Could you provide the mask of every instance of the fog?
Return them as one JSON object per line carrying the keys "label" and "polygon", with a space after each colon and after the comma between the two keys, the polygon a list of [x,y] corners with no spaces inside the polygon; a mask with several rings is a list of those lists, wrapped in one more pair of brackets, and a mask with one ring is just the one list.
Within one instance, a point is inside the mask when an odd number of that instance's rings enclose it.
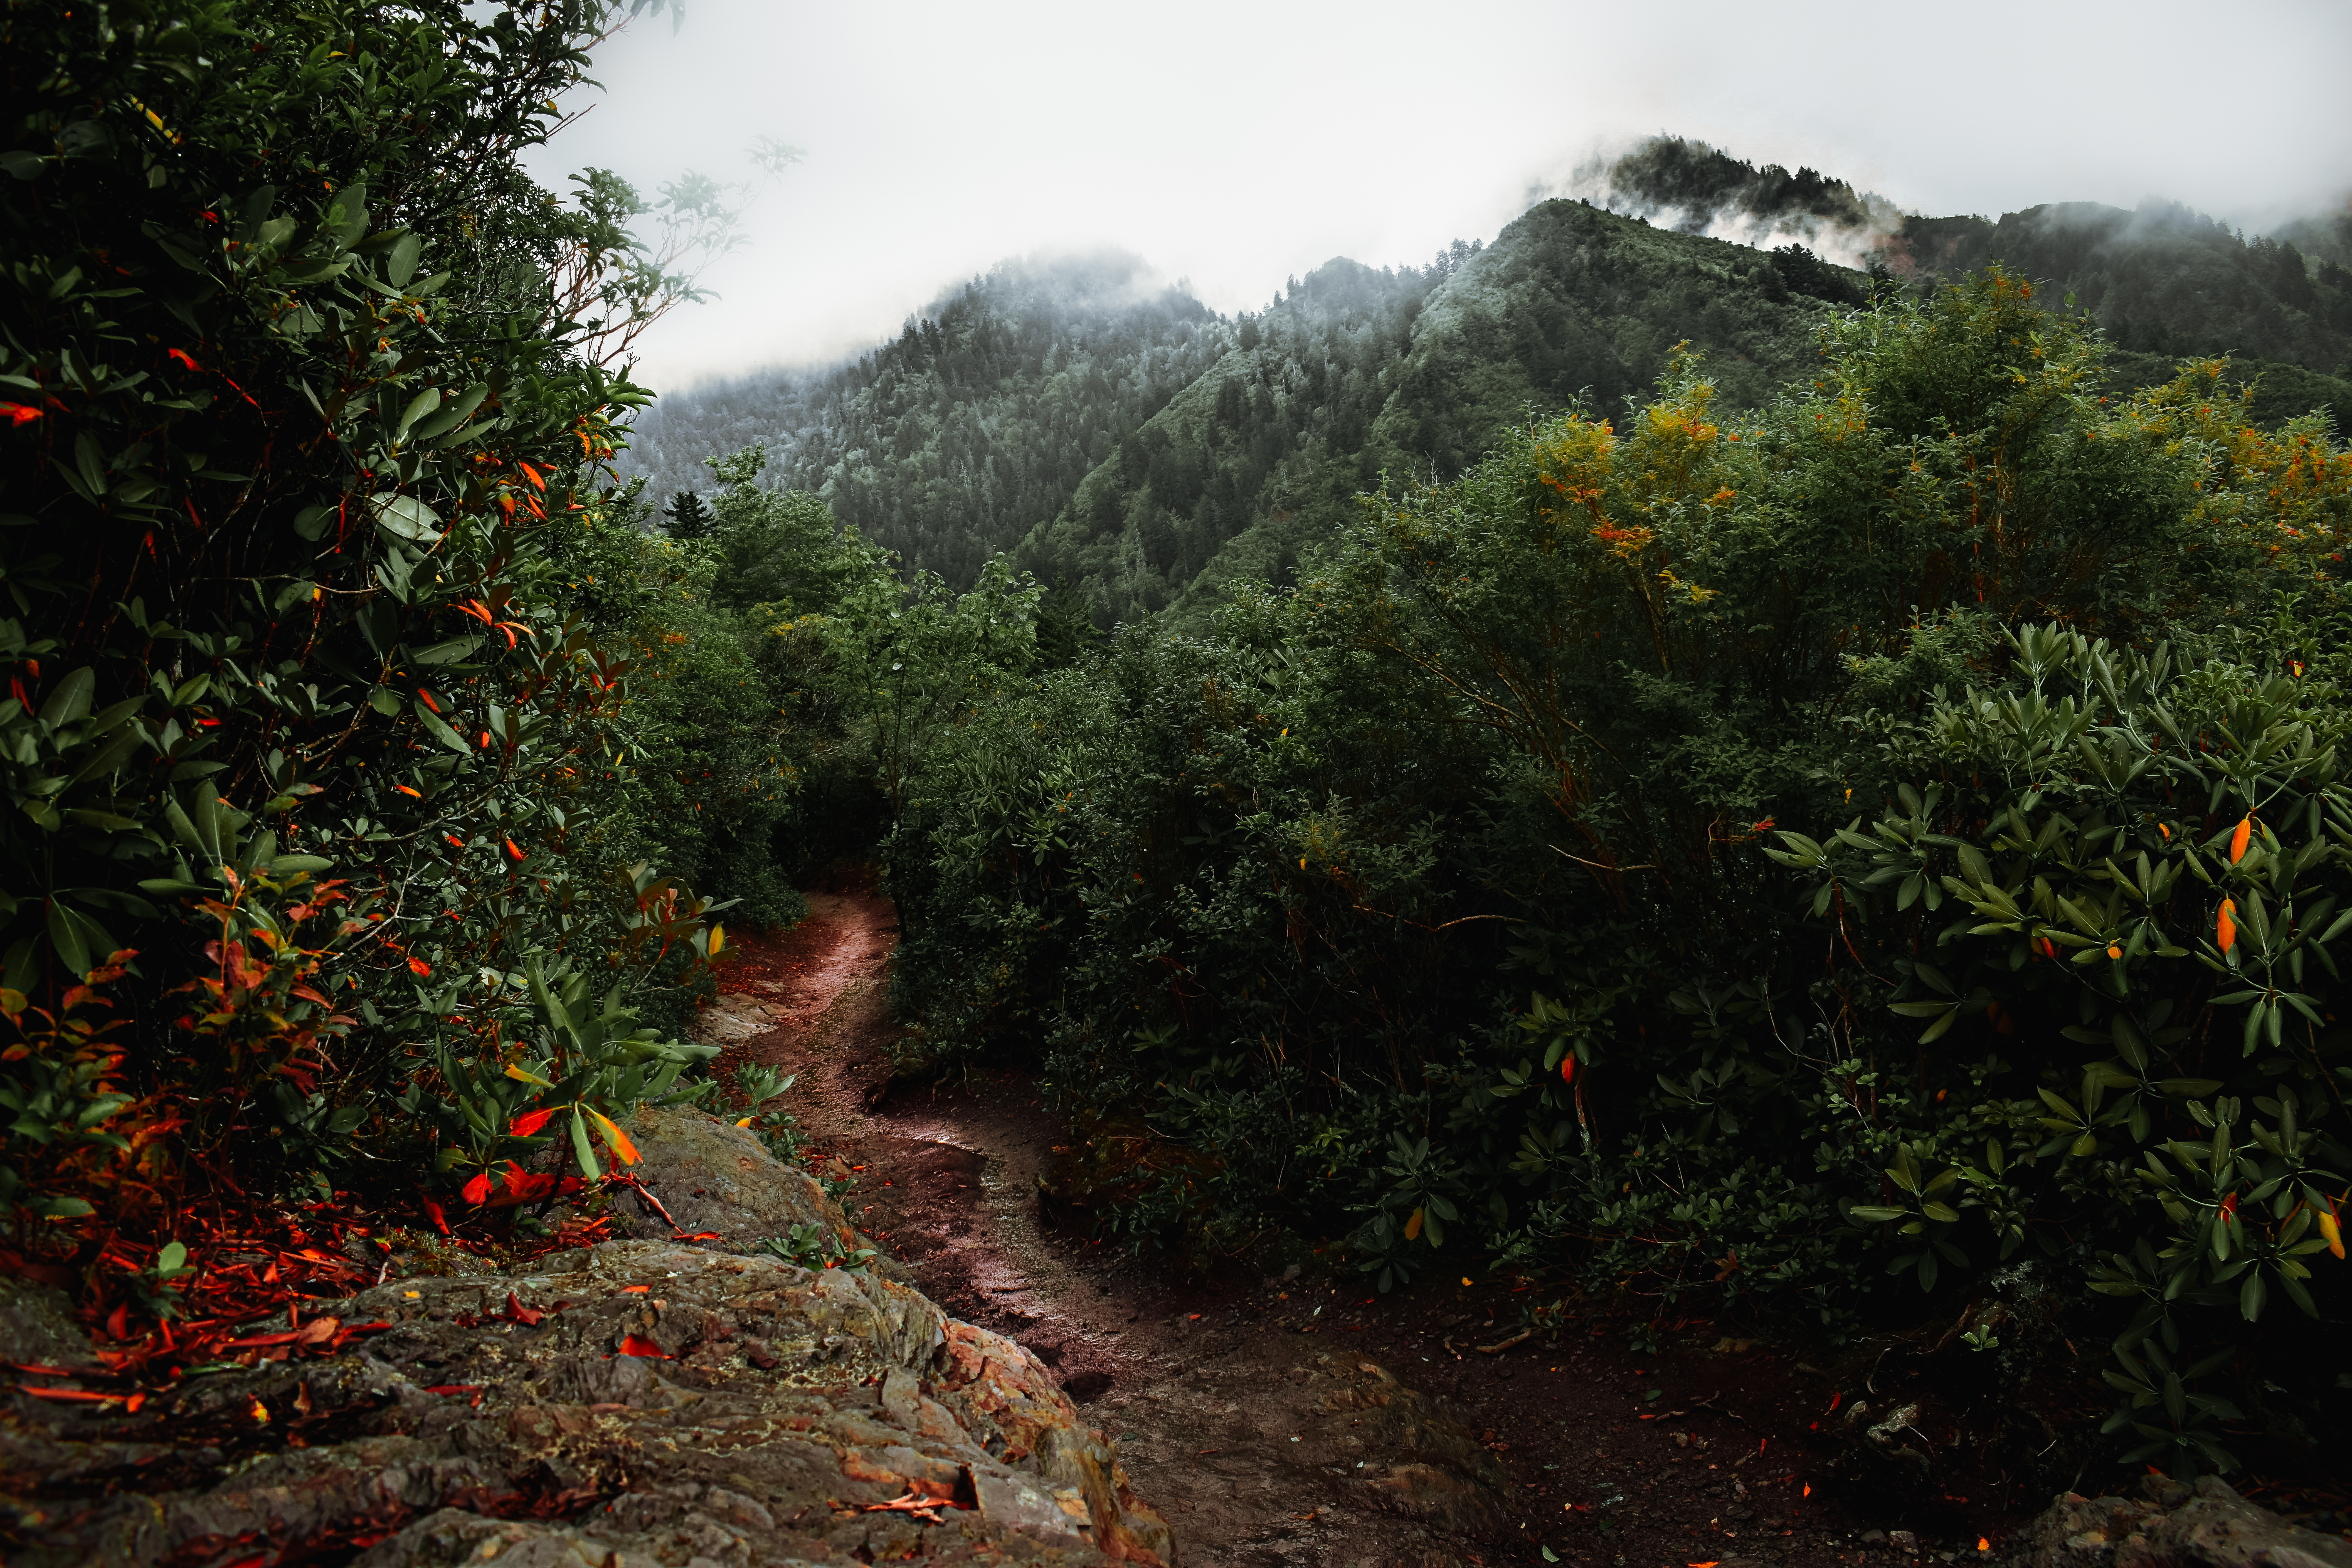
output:
{"label": "fog", "polygon": [[[687,0],[683,26],[640,20],[597,52],[598,79],[564,108],[583,113],[532,162],[544,184],[588,164],[613,168],[647,190],[689,169],[723,180],[750,179],[749,148],[763,134],[805,148],[804,162],[765,184],[749,215],[746,246],[706,272],[718,300],[682,308],[641,340],[640,379],[661,390],[766,365],[820,363],[894,334],[906,313],[1006,257],[1113,246],[1138,253],[1221,311],[1255,307],[1291,276],[1341,254],[1375,265],[1420,262],[1454,238],[1490,238],[1538,193],[1588,191],[1615,156],[1660,132],[1715,145],[1759,165],[1809,166],[1863,193],[1874,212],[2000,213],[2043,202],[2175,199],[2251,229],[2341,205],[2352,184],[2352,121],[2340,95],[2352,58],[2352,9],[2332,0],[2253,0],[2239,5],[1988,4],[1956,12],[1801,4],[1583,5],[823,5],[775,0]],[[1843,249],[1833,224],[1810,232]]]}

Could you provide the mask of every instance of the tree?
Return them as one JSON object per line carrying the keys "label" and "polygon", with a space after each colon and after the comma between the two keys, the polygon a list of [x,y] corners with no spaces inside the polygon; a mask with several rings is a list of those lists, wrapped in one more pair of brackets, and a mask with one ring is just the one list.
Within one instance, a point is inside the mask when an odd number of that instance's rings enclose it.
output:
{"label": "tree", "polygon": [[1037,651],[1042,668],[1062,669],[1078,663],[1102,640],[1086,597],[1071,585],[1066,574],[1059,576],[1039,601],[1036,627]]}
{"label": "tree", "polygon": [[712,514],[698,494],[690,490],[678,490],[664,512],[668,520],[667,531],[671,538],[683,541],[708,538],[713,529]]}

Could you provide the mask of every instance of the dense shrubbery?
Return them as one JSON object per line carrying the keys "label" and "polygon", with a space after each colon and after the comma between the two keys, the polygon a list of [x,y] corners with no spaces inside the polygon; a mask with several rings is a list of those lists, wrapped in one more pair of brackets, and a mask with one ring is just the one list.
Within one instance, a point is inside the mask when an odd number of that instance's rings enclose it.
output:
{"label": "dense shrubbery", "polygon": [[[2337,554],[2352,513],[2352,462],[2319,424],[2252,431],[2209,364],[2127,399],[2104,386],[2097,339],[1997,272],[1924,300],[1886,296],[1829,329],[1822,377],[1738,425],[1717,420],[1696,366],[1681,364],[1623,429],[1580,413],[1514,432],[1461,482],[1378,497],[1295,592],[1238,593],[1212,643],[1129,633],[1099,662],[1049,675],[944,742],[917,774],[887,851],[908,933],[900,982],[933,1060],[1032,1050],[1092,1139],[1074,1177],[1116,1195],[1122,1226],[1218,1240],[1269,1221],[1334,1233],[1386,1284],[1443,1252],[1569,1270],[1653,1310],[1706,1292],[1844,1331],[1920,1300],[1959,1302],[2021,1249],[2061,1257],[2095,1288],[2142,1303],[2116,1320],[2129,1421],[2191,1464],[2219,1459],[2200,1416],[2333,1336],[2280,1321],[2340,1320],[2348,1300],[2330,1246],[2346,1184],[2345,1062],[2328,1013],[2342,852]],[[2308,1423],[2325,1400],[2306,1377],[2268,1401]]]}
{"label": "dense shrubbery", "polygon": [[[339,1181],[362,1148],[404,1137],[384,1117],[419,1041],[465,1040],[469,1053],[533,1026],[523,961],[637,973],[700,930],[693,901],[651,877],[635,887],[566,852],[610,804],[603,757],[625,656],[573,613],[546,559],[546,517],[592,514],[613,420],[642,395],[597,363],[557,310],[548,266],[568,257],[594,275],[616,237],[588,216],[556,209],[514,171],[610,6],[588,3],[484,23],[349,6],[157,5],[16,13],[7,26],[13,131],[5,201],[12,253],[5,373],[13,404],[5,567],[17,616],[0,627],[15,667],[9,731],[7,1011],[63,1031],[13,1069],[34,1089],[9,1140],[16,1203],[52,1215],[88,1211],[81,1170],[35,1152],[59,1137],[134,1146],[139,1174],[112,1201],[157,1204],[193,1163],[274,1187]],[[67,1050],[84,976],[120,951],[105,987],[121,1019],[103,1046]],[[76,1105],[61,1084],[98,1062],[137,1106]]]}
{"label": "dense shrubbery", "polygon": [[[617,1121],[640,1102],[709,1093],[705,1048],[669,1040],[722,937],[711,915],[771,923],[798,914],[795,872],[873,837],[877,753],[902,766],[947,703],[908,701],[877,743],[872,689],[914,678],[872,672],[891,615],[955,620],[810,501],[756,489],[757,453],[736,460],[707,539],[650,537],[636,496],[610,483],[623,420],[647,399],[615,363],[638,328],[691,289],[625,226],[650,210],[612,175],[592,171],[566,205],[518,171],[598,37],[646,1],[579,0],[530,10],[133,0],[106,7],[16,9],[4,25],[11,124],[0,194],[10,248],[0,370],[10,442],[0,532],[5,812],[0,1192],[17,1258],[69,1261],[100,1310],[204,1203],[430,1195],[503,1205],[558,1190],[542,1156],[594,1176],[629,1147]],[[698,185],[659,218],[676,234],[723,220]],[[1015,594],[994,635],[1020,640],[1029,601]]]}

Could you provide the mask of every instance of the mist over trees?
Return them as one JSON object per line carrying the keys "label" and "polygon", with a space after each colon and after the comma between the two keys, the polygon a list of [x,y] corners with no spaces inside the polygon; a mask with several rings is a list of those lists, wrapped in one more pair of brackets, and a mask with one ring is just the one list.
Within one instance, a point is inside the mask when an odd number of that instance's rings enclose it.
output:
{"label": "mist over trees", "polygon": [[1867,254],[1874,238],[1900,221],[1902,214],[1886,197],[1857,192],[1849,183],[1802,166],[1793,174],[1779,164],[1758,165],[1703,142],[1663,135],[1648,138],[1617,157],[1583,165],[1557,185],[1538,184],[1528,197],[1566,195],[1685,233],[1760,245],[1801,243],[1857,263]]}
{"label": "mist over trees", "polygon": [[2352,273],[2327,250],[2349,220],[2307,222],[2293,238],[2248,238],[2183,208],[2058,204],[1988,219],[1909,216],[1829,174],[1748,163],[1700,142],[1660,136],[1573,178],[1586,198],[1541,201],[1486,245],[1458,242],[1426,266],[1376,269],[1341,257],[1285,284],[1265,309],[1224,321],[1180,287],[1154,284],[1139,258],[1114,253],[1007,264],[942,296],[889,342],[832,371],[759,376],[671,394],[638,418],[624,471],[646,476],[656,497],[711,487],[708,458],[761,444],[764,487],[806,490],[909,569],[968,586],[998,552],[1083,606],[1098,628],[1155,616],[1199,632],[1234,582],[1286,582],[1385,474],[1445,481],[1479,460],[1505,424],[1580,407],[1605,416],[1643,395],[1680,343],[1696,353],[1727,407],[1758,408],[1817,360],[1821,322],[1865,303],[1873,279],[1921,289],[1999,262],[2038,284],[2037,308],[2080,313],[2108,334],[2107,374],[2125,390],[2169,381],[2181,356],[2227,354],[2263,422],[2352,405]]}
{"label": "mist over trees", "polygon": [[[1958,279],[1995,260],[2074,297],[2123,352],[2163,358],[2221,353],[2269,362],[2340,382],[2352,372],[2352,272],[2334,259],[2313,260],[2290,238],[2245,236],[2175,203],[2149,203],[2135,212],[2090,203],[2060,203],[2028,208],[1992,223],[1979,217],[1909,218],[1881,245],[1878,257],[1897,274],[1913,279]],[[2263,408],[2272,418],[2305,412],[2312,400]],[[2287,375],[2277,392],[2306,386],[2303,377]],[[2314,387],[2321,402],[2343,396],[2338,389]],[[2151,381],[2169,375],[2169,364],[2149,368]],[[2339,416],[2352,405],[2337,402]]]}
{"label": "mist over trees", "polygon": [[704,458],[761,444],[768,454],[763,484],[817,494],[844,523],[899,553],[907,566],[969,585],[990,555],[1012,547],[1037,520],[1053,515],[1089,471],[1232,345],[1234,331],[1181,287],[1155,283],[1139,258],[1107,252],[1079,257],[1009,262],[935,300],[891,342],[829,372],[755,376],[668,395],[638,420],[623,472],[645,477],[654,495],[713,487]]}

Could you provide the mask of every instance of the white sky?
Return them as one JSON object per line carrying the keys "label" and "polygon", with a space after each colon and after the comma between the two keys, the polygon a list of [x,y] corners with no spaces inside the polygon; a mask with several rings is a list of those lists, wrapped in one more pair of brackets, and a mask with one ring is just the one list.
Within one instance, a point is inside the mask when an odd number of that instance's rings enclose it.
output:
{"label": "white sky", "polygon": [[1223,311],[1259,307],[1286,280],[1340,254],[1374,265],[1421,262],[1454,237],[1488,239],[1524,207],[1526,191],[1609,147],[1659,131],[1709,141],[1755,163],[1808,163],[1917,212],[1999,214],[2045,201],[2175,199],[2251,228],[2345,200],[2352,176],[2352,5],[2339,0],[1979,1],[1955,7],[1717,0],[1419,4],[850,4],[780,0],[687,0],[683,28],[640,21],[598,53],[593,110],[531,161],[543,184],[583,165],[611,166],[646,190],[687,169],[730,180],[749,174],[744,150],[763,133],[806,148],[807,161],[768,185],[751,215],[751,244],[709,272],[720,300],[680,309],[641,342],[640,380],[659,390],[775,363],[807,363],[871,345],[944,288],[1013,255],[1108,245],[1137,252]]}

